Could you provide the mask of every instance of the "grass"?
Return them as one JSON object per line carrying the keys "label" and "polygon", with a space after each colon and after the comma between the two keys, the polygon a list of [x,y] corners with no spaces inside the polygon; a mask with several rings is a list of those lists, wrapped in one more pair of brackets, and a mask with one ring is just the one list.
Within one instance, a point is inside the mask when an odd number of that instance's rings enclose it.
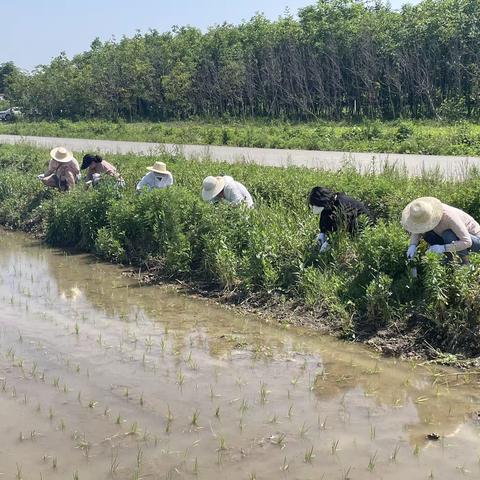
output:
{"label": "grass", "polygon": [[429,121],[418,121],[400,120],[389,122],[371,121],[356,123],[321,121],[301,124],[272,121],[218,121],[208,122],[194,121],[154,123],[138,122],[139,123],[113,122],[99,120],[77,121],[60,120],[55,122],[48,121],[5,123],[0,125],[0,134],[5,133],[24,135],[31,135],[122,140],[185,144],[220,145],[284,149],[297,149],[339,151],[361,151],[453,155],[480,155],[480,125],[468,122],[448,123]]}
{"label": "grass", "polygon": [[[0,224],[37,232],[51,245],[91,252],[106,260],[148,268],[157,279],[178,280],[247,305],[251,302],[275,310],[277,305],[292,306],[305,323],[328,330],[345,339],[368,340],[382,332],[375,342],[382,346],[382,339],[388,338],[388,348],[395,353],[411,352],[437,355],[476,356],[480,354],[480,324],[477,313],[480,305],[480,256],[471,254],[471,269],[445,266],[437,256],[420,254],[416,260],[419,277],[412,279],[404,256],[409,239],[398,222],[401,209],[415,197],[434,193],[446,203],[459,207],[480,219],[480,175],[472,170],[463,182],[447,180],[434,173],[411,179],[402,172],[388,166],[379,174],[361,175],[347,166],[338,173],[294,168],[277,169],[259,166],[188,161],[180,157],[160,156],[144,157],[112,156],[107,159],[118,166],[128,185],[121,191],[107,181],[97,189],[85,190],[80,187],[67,195],[46,188],[33,177],[46,167],[48,156],[45,151],[23,146],[0,146]],[[331,237],[332,251],[320,255],[315,240],[319,222],[307,209],[305,199],[311,187],[318,184],[354,195],[368,204],[377,218],[376,225],[366,225],[355,241],[341,232]],[[228,173],[247,185],[256,201],[256,209],[247,211],[223,205],[207,205],[198,194],[205,175]],[[175,174],[175,188],[136,196],[133,187],[144,167],[162,159]],[[306,366],[302,365],[301,373],[291,380],[294,387],[302,380]],[[186,379],[180,368],[177,372],[177,383],[181,389]],[[266,386],[260,392],[260,404],[268,401]],[[192,360],[186,364],[195,372],[199,366]],[[374,365],[369,374],[379,374],[378,365]],[[164,350],[167,344],[162,337],[159,347]],[[146,348],[153,341],[147,337]]]}

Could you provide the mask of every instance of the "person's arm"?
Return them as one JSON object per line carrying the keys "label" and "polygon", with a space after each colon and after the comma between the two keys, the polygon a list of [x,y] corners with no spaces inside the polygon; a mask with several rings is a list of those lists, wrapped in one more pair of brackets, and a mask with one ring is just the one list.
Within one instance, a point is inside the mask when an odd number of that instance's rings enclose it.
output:
{"label": "person's arm", "polygon": [[58,167],[57,162],[52,159],[50,159],[49,164],[47,170],[44,174],[45,177],[47,177],[54,173]]}
{"label": "person's arm", "polygon": [[457,236],[458,240],[453,242],[449,244],[445,244],[445,252],[459,252],[467,249],[472,246],[472,242],[470,234],[466,226],[460,217],[460,216],[453,212],[448,214],[446,218],[445,226],[452,231]]}
{"label": "person's arm", "polygon": [[149,174],[146,174],[138,183],[136,187],[136,191],[139,192],[140,192],[146,187],[150,190],[152,187],[149,181]]}
{"label": "person's arm", "polygon": [[419,242],[420,242],[421,236],[420,234],[411,234],[410,239],[410,246],[418,246]]}

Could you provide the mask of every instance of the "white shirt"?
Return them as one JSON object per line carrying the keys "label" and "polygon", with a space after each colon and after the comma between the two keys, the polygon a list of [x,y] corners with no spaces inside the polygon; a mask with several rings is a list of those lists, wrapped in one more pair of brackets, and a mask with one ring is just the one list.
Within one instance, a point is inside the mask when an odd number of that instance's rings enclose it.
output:
{"label": "white shirt", "polygon": [[234,204],[245,203],[248,208],[253,208],[254,204],[252,197],[246,188],[241,182],[235,181],[232,177],[228,176],[224,176],[225,183],[224,190],[224,197],[225,201],[229,202]]}
{"label": "white shirt", "polygon": [[144,176],[139,182],[136,187],[136,192],[141,192],[145,186],[149,190],[156,188],[165,188],[170,186],[174,183],[172,174],[159,174],[155,172],[151,171]]}

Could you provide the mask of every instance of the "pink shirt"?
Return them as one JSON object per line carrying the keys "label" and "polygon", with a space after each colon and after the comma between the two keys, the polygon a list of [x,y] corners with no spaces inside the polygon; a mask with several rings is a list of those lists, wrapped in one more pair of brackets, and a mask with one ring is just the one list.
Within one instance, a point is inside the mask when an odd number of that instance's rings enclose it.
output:
{"label": "pink shirt", "polygon": [[[478,236],[480,237],[480,225],[475,219],[465,212],[449,205],[443,204],[443,215],[438,225],[433,230],[436,234],[440,235],[447,230],[452,230],[458,238],[458,240],[444,246],[447,252],[455,252],[462,251],[471,247],[472,245],[471,235]],[[412,234],[410,241],[410,245],[418,245],[421,238],[421,234]]]}
{"label": "pink shirt", "polygon": [[50,159],[48,169],[43,180],[44,183],[50,186],[54,186],[56,184],[51,185],[52,181],[53,181],[52,177],[55,176],[61,181],[65,180],[70,188],[75,185],[78,176],[80,172],[80,168],[77,161],[74,157],[72,160],[66,163],[57,161],[53,159]]}
{"label": "pink shirt", "polygon": [[88,169],[87,175],[86,176],[86,180],[92,180],[94,174],[106,174],[112,176],[117,179],[121,178],[115,167],[107,161],[103,160],[103,161],[99,163],[95,162],[92,162]]}

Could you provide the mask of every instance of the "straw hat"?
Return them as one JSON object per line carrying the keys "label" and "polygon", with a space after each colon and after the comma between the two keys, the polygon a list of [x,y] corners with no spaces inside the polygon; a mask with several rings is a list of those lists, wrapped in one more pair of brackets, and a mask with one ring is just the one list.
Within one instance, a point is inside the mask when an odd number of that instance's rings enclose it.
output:
{"label": "straw hat", "polygon": [[63,147],[57,147],[53,149],[52,149],[50,153],[51,158],[61,163],[67,163],[73,159],[74,157],[72,152]]}
{"label": "straw hat", "polygon": [[202,191],[201,193],[203,200],[208,201],[212,200],[224,189],[225,185],[225,181],[224,177],[220,176],[215,177],[209,176],[204,179],[202,187]]}
{"label": "straw hat", "polygon": [[439,223],[443,215],[443,205],[441,201],[434,197],[422,197],[413,201],[403,210],[401,222],[405,229],[411,233],[425,233],[435,228]]}
{"label": "straw hat", "polygon": [[153,166],[149,167],[147,167],[147,170],[160,174],[162,174],[167,175],[171,173],[166,169],[166,164],[162,162],[157,161]]}

